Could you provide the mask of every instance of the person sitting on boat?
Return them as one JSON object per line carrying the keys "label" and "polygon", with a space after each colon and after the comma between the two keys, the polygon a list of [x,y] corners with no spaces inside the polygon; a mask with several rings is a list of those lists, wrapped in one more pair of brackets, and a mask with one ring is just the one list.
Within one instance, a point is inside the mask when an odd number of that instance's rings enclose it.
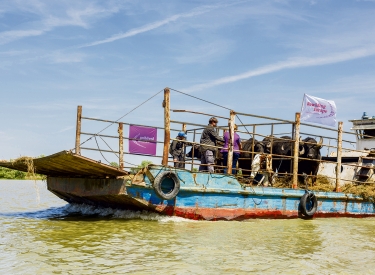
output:
{"label": "person sitting on boat", "polygon": [[169,153],[173,156],[174,166],[176,168],[185,168],[185,146],[191,145],[192,144],[188,143],[182,141],[186,140],[187,136],[184,132],[179,132],[176,138],[178,140],[173,140],[170,146]]}
{"label": "person sitting on boat", "polygon": [[[233,148],[232,169],[232,174],[236,174],[236,170],[237,162],[239,158],[240,154],[239,150],[241,150],[241,140],[239,136],[236,132],[234,132]],[[223,166],[227,167],[228,157],[228,150],[230,138],[230,134],[227,130],[227,132],[225,132],[223,137],[224,139],[224,145],[220,152],[222,153],[223,159]],[[234,125],[234,131],[236,131],[237,131],[238,127],[237,125]],[[224,168],[224,174],[228,173],[227,172],[227,168]]]}
{"label": "person sitting on boat", "polygon": [[199,171],[207,171],[211,173],[214,173],[214,165],[216,152],[216,148],[211,146],[216,146],[217,141],[225,142],[223,138],[219,136],[215,129],[215,127],[217,127],[218,122],[217,118],[213,117],[211,117],[208,125],[203,131],[201,135],[200,141],[201,147],[200,146],[201,154],[201,164],[199,168]]}

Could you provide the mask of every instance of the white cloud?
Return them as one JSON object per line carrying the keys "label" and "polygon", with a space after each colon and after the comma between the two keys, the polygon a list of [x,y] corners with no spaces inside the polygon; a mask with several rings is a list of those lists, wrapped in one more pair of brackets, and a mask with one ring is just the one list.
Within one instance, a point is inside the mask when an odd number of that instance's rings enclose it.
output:
{"label": "white cloud", "polygon": [[370,56],[375,54],[375,48],[371,48],[369,49],[359,49],[351,51],[334,54],[328,56],[314,57],[301,57],[291,58],[288,60],[269,65],[253,70],[248,71],[244,73],[236,75],[220,78],[209,82],[193,86],[183,90],[186,92],[191,92],[198,91],[220,85],[235,82],[253,77],[271,73],[287,69],[316,66],[331,64],[342,62],[365,57]]}
{"label": "white cloud", "polygon": [[[90,43],[78,47],[80,48],[94,46],[98,45],[113,42],[122,39],[130,37],[143,33],[156,29],[168,24],[176,21],[180,19],[185,18],[194,17],[202,14],[207,13],[215,9],[222,8],[229,5],[214,5],[212,6],[202,6],[197,8],[190,12],[186,13],[182,13],[171,16],[165,19],[148,24],[144,25],[144,26],[132,29],[124,33],[120,33],[108,38]],[[230,4],[233,5],[239,3],[239,2]]]}
{"label": "white cloud", "polygon": [[65,132],[70,130],[75,129],[75,126],[69,126],[67,127],[66,127],[58,131],[57,133],[60,133]]}
{"label": "white cloud", "polygon": [[44,32],[48,30],[49,29],[44,28],[43,29],[29,30],[19,30],[7,31],[0,33],[0,44],[4,44],[12,41],[15,40],[26,37],[38,36],[43,34]]}
{"label": "white cloud", "polygon": [[89,28],[91,22],[110,15],[119,11],[119,7],[115,5],[112,6],[108,3],[108,7],[98,6],[92,3],[88,5],[84,3],[73,4],[70,2],[59,2],[58,4],[50,2],[43,3],[39,1],[31,1],[26,3],[15,1],[15,3],[2,12],[3,14],[10,13],[26,13],[32,18],[38,18],[35,20],[30,20],[23,24],[20,28],[25,25],[29,27],[22,29],[16,29],[5,31],[0,33],[0,44],[5,44],[19,39],[42,35],[58,27],[71,26]]}
{"label": "white cloud", "polygon": [[70,53],[72,54],[57,52],[47,57],[51,60],[52,63],[78,63],[83,61],[85,56],[84,54],[80,53]]}
{"label": "white cloud", "polygon": [[200,64],[214,60],[216,61],[224,55],[230,51],[232,44],[231,42],[225,40],[221,40],[217,39],[218,40],[208,42],[200,44],[195,47],[189,47],[191,48],[186,47],[183,51],[183,53],[177,56],[176,59],[178,63],[183,64],[200,63]]}
{"label": "white cloud", "polygon": [[8,51],[0,52],[0,55],[7,56],[16,56],[23,55],[29,53],[29,51],[23,51],[12,50]]}

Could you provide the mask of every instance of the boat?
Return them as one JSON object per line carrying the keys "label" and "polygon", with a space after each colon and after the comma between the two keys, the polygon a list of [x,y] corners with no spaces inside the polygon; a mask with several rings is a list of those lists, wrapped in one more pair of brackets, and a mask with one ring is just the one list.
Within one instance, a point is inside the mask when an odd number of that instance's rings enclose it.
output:
{"label": "boat", "polygon": [[[272,125],[290,123],[293,128],[293,141],[294,149],[291,156],[281,156],[291,160],[291,172],[287,186],[277,187],[273,185],[273,178],[278,174],[271,170],[272,158],[280,157],[271,153],[266,155],[266,161],[255,177],[249,177],[231,174],[231,166],[227,166],[228,174],[201,172],[194,169],[194,155],[188,164],[191,164],[190,169],[172,167],[168,152],[171,135],[170,120],[170,108],[169,101],[170,91],[168,87],[164,91],[164,125],[161,129],[164,133],[163,152],[161,164],[151,164],[134,170],[133,174],[124,168],[123,126],[127,123],[82,117],[82,107],[78,106],[77,116],[76,143],[74,150],[65,150],[49,156],[33,159],[33,172],[46,175],[48,190],[68,203],[83,204],[120,209],[155,212],[164,215],[181,217],[196,220],[243,220],[259,218],[275,219],[349,217],[362,218],[375,216],[375,205],[372,197],[364,197],[356,193],[342,192],[342,188],[347,181],[354,186],[372,185],[374,181],[375,149],[375,135],[372,135],[375,128],[375,118],[365,118],[352,121],[356,139],[356,150],[343,149],[342,144],[342,121],[334,131],[337,135],[336,146],[327,146],[336,149],[329,155],[319,160],[319,174],[328,178],[332,189],[331,191],[313,190],[311,185],[298,186],[298,150],[301,125],[333,131],[329,128],[300,123],[298,112],[294,121],[250,115],[253,117],[273,120]],[[119,149],[115,151],[119,156],[119,168],[82,156],[80,151],[89,148],[82,147],[81,136],[85,134],[91,137],[111,137],[99,134],[82,133],[81,128],[82,119],[88,119],[118,124]],[[0,161],[0,166],[23,171],[30,171],[29,162],[18,160],[11,162]],[[153,138],[143,139],[138,135],[126,139],[146,145],[152,143],[157,144]],[[230,110],[228,131],[233,132],[234,120],[237,115],[249,115]],[[196,133],[197,128],[186,130],[187,122],[181,122],[182,130]],[[101,153],[107,150],[91,148]],[[200,129],[205,126],[191,123]],[[234,154],[230,146],[228,155]],[[253,149],[252,160],[256,154]],[[134,154],[141,155],[136,150]],[[174,110],[179,112],[187,110]],[[256,134],[253,130],[252,137]]]}

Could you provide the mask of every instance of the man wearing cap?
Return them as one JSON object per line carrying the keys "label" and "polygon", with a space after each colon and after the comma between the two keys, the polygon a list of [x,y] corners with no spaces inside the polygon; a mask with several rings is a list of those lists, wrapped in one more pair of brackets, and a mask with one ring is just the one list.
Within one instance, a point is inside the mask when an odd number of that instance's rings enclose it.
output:
{"label": "man wearing cap", "polygon": [[173,140],[170,146],[169,153],[173,156],[174,166],[176,168],[185,168],[185,146],[190,145],[192,144],[184,142],[183,142],[187,137],[187,135],[183,132],[179,132],[176,138],[178,140]]}
{"label": "man wearing cap", "polygon": [[217,148],[211,146],[216,146],[217,141],[225,142],[224,141],[224,139],[218,135],[215,129],[217,126],[218,121],[216,117],[211,117],[208,125],[203,131],[200,140],[201,148],[200,146],[201,154],[201,164],[205,164],[204,165],[200,165],[199,170],[200,171],[209,171],[210,173],[214,173],[214,165]]}

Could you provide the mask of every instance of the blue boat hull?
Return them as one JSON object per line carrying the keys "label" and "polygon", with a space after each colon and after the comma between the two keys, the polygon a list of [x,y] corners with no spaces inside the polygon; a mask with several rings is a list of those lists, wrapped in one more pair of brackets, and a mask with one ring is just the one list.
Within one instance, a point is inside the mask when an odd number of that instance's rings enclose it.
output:
{"label": "blue boat hull", "polygon": [[[304,218],[300,211],[300,200],[306,190],[296,189],[265,187],[253,187],[241,185],[235,177],[218,174],[194,173],[184,170],[176,170],[171,168],[159,166],[151,166],[142,176],[142,180],[135,182],[128,179],[99,179],[77,178],[60,178],[48,177],[47,182],[48,189],[61,198],[71,203],[82,203],[115,208],[152,211],[171,216],[176,216],[198,220],[242,220],[256,218]],[[317,210],[313,217],[366,217],[375,216],[374,204],[363,199],[349,194],[330,192],[314,192],[318,201]],[[177,196],[170,200],[164,200],[159,197],[153,187],[153,182],[156,176],[163,171],[172,171],[178,176],[181,186]]]}

